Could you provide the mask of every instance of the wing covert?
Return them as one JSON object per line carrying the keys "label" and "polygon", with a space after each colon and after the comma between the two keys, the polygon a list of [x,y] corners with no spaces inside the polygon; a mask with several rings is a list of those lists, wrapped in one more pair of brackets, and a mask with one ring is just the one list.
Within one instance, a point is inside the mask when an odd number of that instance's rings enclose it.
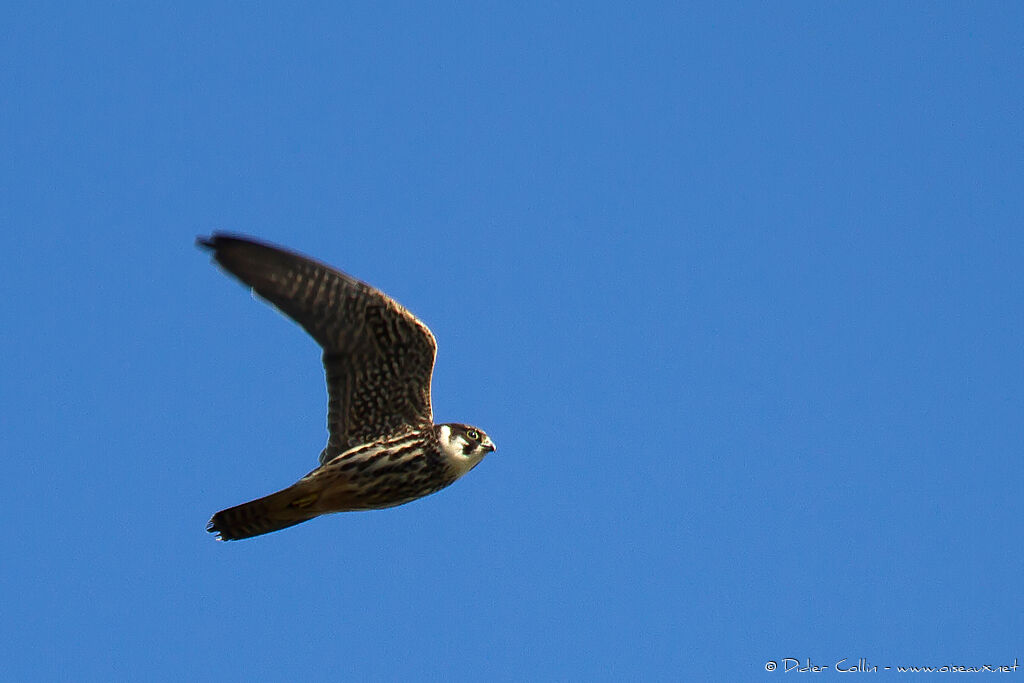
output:
{"label": "wing covert", "polygon": [[320,457],[323,463],[351,447],[387,435],[394,434],[432,421],[430,385],[437,344],[428,328],[397,302],[370,285],[315,260],[275,246],[239,236],[218,233],[207,239],[199,238],[196,243],[213,251],[215,262],[300,325],[321,345],[328,391],[328,443]]}

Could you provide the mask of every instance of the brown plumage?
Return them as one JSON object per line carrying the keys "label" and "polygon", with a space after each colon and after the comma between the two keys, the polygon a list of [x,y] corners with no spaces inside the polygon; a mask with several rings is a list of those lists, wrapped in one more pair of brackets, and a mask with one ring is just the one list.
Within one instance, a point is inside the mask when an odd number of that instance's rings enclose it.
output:
{"label": "brown plumage", "polygon": [[398,303],[370,286],[328,266],[295,253],[244,237],[217,234],[196,243],[212,251],[217,263],[302,326],[321,345],[329,395],[328,418],[329,441],[320,456],[320,466],[285,490],[214,514],[207,528],[225,540],[245,538],[285,528],[330,512],[384,508],[405,503],[443,488],[474,467],[495,445],[480,429],[460,424],[433,425],[430,397],[430,381],[437,347],[431,331]]}

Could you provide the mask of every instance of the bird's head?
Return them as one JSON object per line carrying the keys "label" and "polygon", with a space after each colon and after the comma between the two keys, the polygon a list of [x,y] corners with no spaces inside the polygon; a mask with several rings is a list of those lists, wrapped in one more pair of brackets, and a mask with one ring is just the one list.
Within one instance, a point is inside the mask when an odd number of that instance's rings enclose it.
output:
{"label": "bird's head", "polygon": [[457,470],[459,476],[466,473],[480,462],[484,456],[496,450],[496,447],[490,438],[480,429],[467,425],[454,423],[440,425],[436,427],[438,440],[442,451],[450,465]]}

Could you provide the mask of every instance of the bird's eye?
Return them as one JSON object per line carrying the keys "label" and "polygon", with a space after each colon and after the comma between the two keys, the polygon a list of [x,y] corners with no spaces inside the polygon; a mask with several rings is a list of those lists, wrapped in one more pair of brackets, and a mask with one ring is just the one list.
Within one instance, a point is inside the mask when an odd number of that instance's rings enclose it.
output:
{"label": "bird's eye", "polygon": [[467,432],[467,436],[472,440],[477,441],[481,438],[478,431],[474,429],[469,429]]}

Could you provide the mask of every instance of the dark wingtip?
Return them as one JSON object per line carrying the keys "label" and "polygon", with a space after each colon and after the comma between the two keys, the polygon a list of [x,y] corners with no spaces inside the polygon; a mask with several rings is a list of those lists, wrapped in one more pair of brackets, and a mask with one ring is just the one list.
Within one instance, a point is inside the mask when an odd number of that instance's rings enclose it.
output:
{"label": "dark wingtip", "polygon": [[197,236],[196,242],[197,247],[217,252],[237,246],[249,246],[265,248],[279,251],[284,249],[271,244],[239,233],[223,232],[213,232],[209,237],[201,236]]}
{"label": "dark wingtip", "polygon": [[216,516],[213,517],[215,518],[211,518],[206,527],[206,531],[209,533],[217,533],[216,540],[219,541],[224,541],[229,540],[224,535],[223,530],[218,528],[215,520]]}

